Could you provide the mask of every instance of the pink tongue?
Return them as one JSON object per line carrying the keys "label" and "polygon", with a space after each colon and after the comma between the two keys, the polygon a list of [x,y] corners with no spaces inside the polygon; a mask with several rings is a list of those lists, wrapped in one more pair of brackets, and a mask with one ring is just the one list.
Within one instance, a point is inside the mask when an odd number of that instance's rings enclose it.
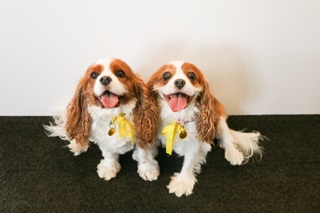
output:
{"label": "pink tongue", "polygon": [[177,94],[173,94],[169,102],[168,103],[170,107],[173,112],[177,112],[183,110],[187,105],[187,96],[183,94],[179,93]]}
{"label": "pink tongue", "polygon": [[113,108],[118,104],[118,100],[119,102],[118,96],[114,95],[116,94],[110,93],[106,93],[108,94],[103,94],[105,95],[101,96],[101,102],[103,103],[104,107],[109,108]]}

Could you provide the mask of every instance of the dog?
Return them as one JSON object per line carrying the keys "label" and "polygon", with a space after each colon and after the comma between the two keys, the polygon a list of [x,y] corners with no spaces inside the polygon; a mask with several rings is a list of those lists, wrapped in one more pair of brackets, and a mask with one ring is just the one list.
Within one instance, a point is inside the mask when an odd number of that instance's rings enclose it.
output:
{"label": "dog", "polygon": [[133,153],[133,157],[138,163],[138,173],[140,177],[147,181],[152,181],[157,179],[159,175],[159,167],[158,163],[154,158],[157,154],[157,150],[153,145],[157,134],[157,130],[149,127],[154,125],[155,120],[154,115],[159,113],[158,108],[150,98],[150,93],[142,79],[136,74],[132,70],[125,62],[119,59],[100,59],[89,67],[77,86],[76,91],[71,101],[65,110],[53,116],[54,121],[45,127],[49,136],[53,137],[57,136],[70,142],[68,146],[71,152],[77,155],[88,150],[91,141],[99,146],[102,152],[103,158],[97,168],[97,172],[100,178],[107,180],[115,178],[121,167],[118,161],[119,155],[134,149]]}
{"label": "dog", "polygon": [[225,151],[225,158],[232,165],[241,165],[247,162],[249,158],[255,155],[262,156],[261,147],[259,146],[260,132],[255,132],[247,133],[236,131],[229,129],[226,121],[227,117],[224,107],[213,95],[210,91],[209,86],[202,72],[194,65],[190,63],[181,61],[175,61],[164,65],[152,75],[147,83],[148,88],[152,94],[159,108],[159,113],[160,121],[158,135],[161,144],[166,148],[166,152],[170,154],[174,151],[179,155],[184,157],[183,165],[180,173],[174,173],[168,186],[169,192],[174,194],[179,197],[183,195],[190,195],[193,191],[196,180],[196,174],[200,173],[201,167],[206,161],[206,155],[210,150],[215,138],[219,139],[220,145]]}

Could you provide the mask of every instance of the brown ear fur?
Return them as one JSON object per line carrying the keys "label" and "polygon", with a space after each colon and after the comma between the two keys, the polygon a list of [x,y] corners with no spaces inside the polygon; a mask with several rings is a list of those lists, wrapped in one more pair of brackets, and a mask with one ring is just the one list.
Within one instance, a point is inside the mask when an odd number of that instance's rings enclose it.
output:
{"label": "brown ear fur", "polygon": [[145,147],[145,145],[150,144],[154,144],[157,136],[157,126],[159,122],[159,111],[154,99],[144,83],[140,77],[136,77],[135,82],[135,88],[137,101],[136,106],[133,110],[134,114],[134,121],[137,137],[139,139],[140,143],[139,143],[141,147]]}
{"label": "brown ear fur", "polygon": [[158,75],[159,70],[158,72],[154,73],[150,78],[146,85],[147,88],[150,93],[151,97],[156,105],[157,107],[157,103],[156,102],[158,98],[158,94],[155,90],[154,92],[154,85],[158,79],[159,73]]}
{"label": "brown ear fur", "polygon": [[211,93],[209,89],[209,85],[206,81],[203,90],[199,96],[198,97],[198,106],[200,110],[197,126],[197,130],[199,135],[200,142],[201,141],[209,143],[213,143],[215,137],[216,131],[216,126],[220,118],[226,116],[226,114],[223,105],[216,99],[214,97]]}
{"label": "brown ear fur", "polygon": [[69,104],[67,108],[67,112],[66,131],[68,135],[68,136],[71,140],[75,139],[77,144],[84,145],[88,145],[89,143],[90,130],[91,122],[91,118],[88,112],[88,105],[85,94],[86,93],[85,88],[86,90],[86,81],[85,77],[83,78],[82,78],[78,85],[75,93],[73,98]]}

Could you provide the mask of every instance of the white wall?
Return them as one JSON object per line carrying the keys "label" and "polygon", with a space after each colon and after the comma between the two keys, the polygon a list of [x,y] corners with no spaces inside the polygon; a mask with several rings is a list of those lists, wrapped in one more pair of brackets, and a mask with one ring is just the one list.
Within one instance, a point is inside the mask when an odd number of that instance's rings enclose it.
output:
{"label": "white wall", "polygon": [[77,82],[90,64],[98,58],[107,57],[117,57],[126,61],[135,71],[140,73],[145,80],[163,64],[173,60],[185,60],[195,63],[205,74],[215,94],[225,105],[229,114],[283,114],[320,113],[320,34],[320,0],[220,0],[166,0],[156,1],[140,0],[84,1],[58,0],[54,1],[32,0],[0,0],[0,68],[1,72],[0,95],[1,100],[0,115],[49,115],[55,110],[65,106],[72,97]]}

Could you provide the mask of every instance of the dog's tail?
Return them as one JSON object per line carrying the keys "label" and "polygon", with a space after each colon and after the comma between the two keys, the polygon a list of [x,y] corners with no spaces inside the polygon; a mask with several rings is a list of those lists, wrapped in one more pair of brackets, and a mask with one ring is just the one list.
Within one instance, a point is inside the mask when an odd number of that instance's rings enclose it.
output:
{"label": "dog's tail", "polygon": [[87,151],[89,147],[89,143],[82,144],[78,144],[75,139],[70,140],[67,133],[65,126],[66,126],[66,110],[60,110],[53,114],[53,122],[50,122],[49,125],[44,125],[44,129],[45,129],[48,136],[51,137],[58,137],[62,139],[70,142],[68,146],[67,146],[74,155],[76,156],[82,153]]}
{"label": "dog's tail", "polygon": [[259,159],[263,158],[262,157],[262,148],[259,144],[259,141],[264,138],[259,132],[247,132],[237,131],[230,129],[230,133],[235,140],[234,143],[239,151],[241,151],[245,158],[244,163],[248,162],[249,158],[253,157],[253,156],[258,158]]}
{"label": "dog's tail", "polygon": [[48,136],[51,137],[59,137],[63,140],[67,140],[70,141],[69,137],[67,135],[66,128],[65,130],[66,118],[66,111],[64,110],[58,110],[60,111],[55,112],[52,117],[53,118],[53,122],[50,122],[49,125],[44,125],[44,129],[45,129]]}
{"label": "dog's tail", "polygon": [[226,122],[226,118],[221,118],[218,125],[218,129],[217,136],[221,141],[220,146],[225,149],[225,158],[233,165],[240,165],[248,162],[251,157],[258,157],[258,159],[262,159],[262,149],[260,145],[259,146],[259,141],[264,138],[259,132],[250,132],[236,131],[229,128]]}

